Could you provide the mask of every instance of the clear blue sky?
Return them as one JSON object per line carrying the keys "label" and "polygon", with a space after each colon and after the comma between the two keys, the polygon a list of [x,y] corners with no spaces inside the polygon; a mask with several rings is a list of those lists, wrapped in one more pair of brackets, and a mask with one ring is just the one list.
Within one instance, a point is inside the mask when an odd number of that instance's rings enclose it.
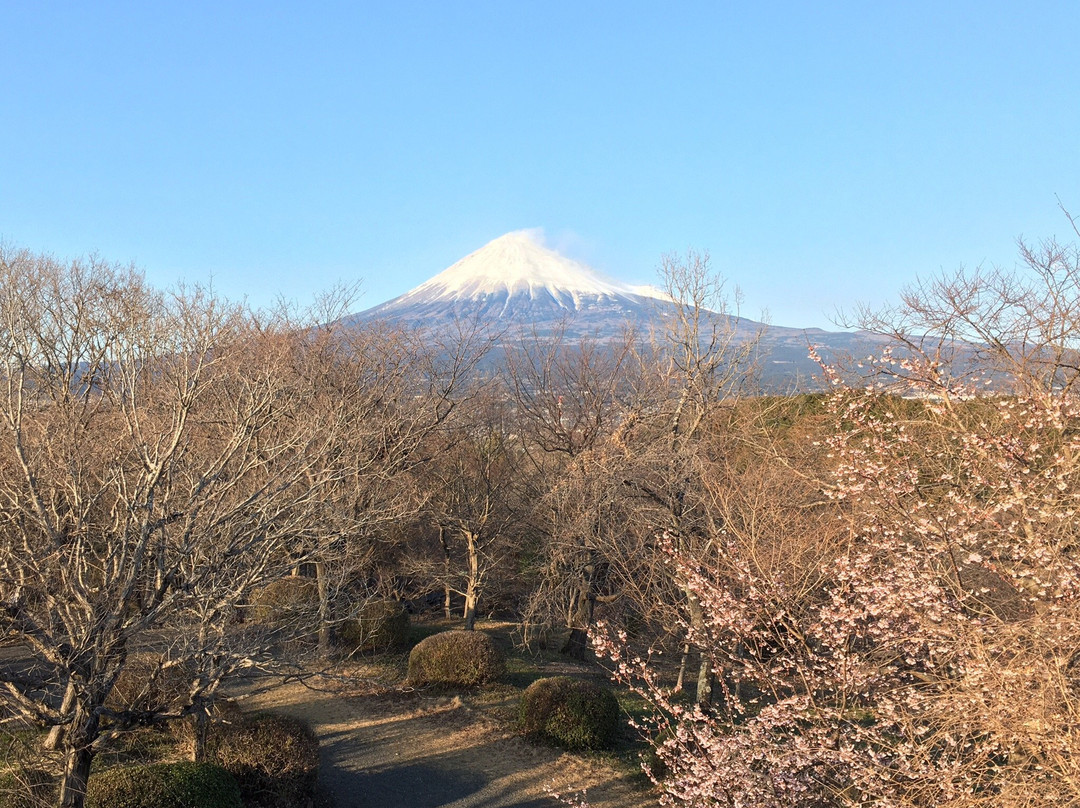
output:
{"label": "clear blue sky", "polygon": [[745,315],[768,307],[773,323],[826,327],[835,306],[887,300],[917,275],[983,263],[1014,264],[1016,237],[1068,236],[1056,199],[1080,213],[1080,2],[777,3],[495,2],[274,3],[94,3],[0,0],[0,235],[7,243],[68,257],[95,251],[107,259],[137,263],[157,284],[213,279],[216,289],[261,305],[281,295],[302,300],[340,280],[364,279],[363,309],[402,292],[505,231],[542,226],[551,244],[629,282],[649,281],[662,254],[691,247],[711,251],[713,263],[746,293]]}

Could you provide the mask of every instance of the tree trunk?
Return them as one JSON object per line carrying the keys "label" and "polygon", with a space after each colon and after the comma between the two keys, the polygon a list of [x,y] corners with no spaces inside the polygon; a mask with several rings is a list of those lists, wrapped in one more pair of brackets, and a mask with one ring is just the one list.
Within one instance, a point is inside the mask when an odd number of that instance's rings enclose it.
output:
{"label": "tree trunk", "polygon": [[193,730],[193,740],[192,761],[196,763],[203,763],[208,761],[207,748],[207,743],[209,724],[209,717],[205,709],[200,709],[192,714],[191,718]]}
{"label": "tree trunk", "polygon": [[449,544],[446,538],[446,531],[444,526],[440,525],[438,529],[439,533],[439,540],[443,551],[444,559],[444,581],[443,585],[444,591],[444,615],[447,620],[451,620],[452,614],[451,601],[452,591],[450,582],[451,560],[451,556]]}
{"label": "tree trunk", "polygon": [[680,662],[676,683],[673,692],[681,692],[684,686],[685,676],[687,669],[691,647],[688,642],[683,644],[682,652]]}
{"label": "tree trunk", "polygon": [[[51,728],[43,745],[44,749],[54,751],[60,748],[65,732],[66,727],[63,725],[56,725]],[[66,687],[62,701],[60,711],[61,715],[65,715],[70,712],[74,705],[75,695],[75,689],[73,684],[70,680]]]}
{"label": "tree trunk", "polygon": [[319,560],[315,564],[316,579],[319,603],[318,608],[318,652],[321,657],[325,658],[329,656],[331,648],[331,636],[329,593],[329,583],[327,579],[327,566],[325,561]]}
{"label": "tree trunk", "polygon": [[696,703],[703,708],[709,708],[712,702],[713,692],[713,679],[711,665],[709,660],[706,654],[701,653],[700,664],[697,680]]}
{"label": "tree trunk", "polygon": [[479,560],[476,534],[471,531],[463,531],[466,542],[468,557],[468,573],[465,597],[464,617],[465,621],[465,630],[470,631],[475,630],[476,608],[479,590]]}
{"label": "tree trunk", "polygon": [[[713,683],[711,665],[707,654],[701,652],[696,688],[696,703],[703,708],[710,706],[712,699],[712,687]],[[696,595],[686,590],[691,627],[697,633],[703,632],[705,627],[705,617],[699,600]]]}
{"label": "tree trunk", "polygon": [[69,751],[65,760],[65,767],[61,787],[59,808],[83,808],[85,799],[90,770],[94,755],[93,751],[87,747]]}
{"label": "tree trunk", "polygon": [[65,758],[58,808],[83,808],[90,771],[95,754],[92,745],[99,732],[99,716],[92,710],[89,714],[81,704],[76,710],[74,720],[66,735],[67,752]]}
{"label": "tree trunk", "polygon": [[595,601],[592,596],[591,565],[583,573],[579,581],[575,598],[576,603],[573,609],[569,635],[561,650],[562,653],[579,660],[584,660],[588,650],[588,631],[593,621],[595,606]]}

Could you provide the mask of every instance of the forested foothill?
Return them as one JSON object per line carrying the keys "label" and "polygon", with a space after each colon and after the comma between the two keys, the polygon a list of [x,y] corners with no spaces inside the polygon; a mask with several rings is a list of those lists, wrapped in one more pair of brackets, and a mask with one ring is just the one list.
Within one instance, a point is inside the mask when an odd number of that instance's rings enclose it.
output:
{"label": "forested foothill", "polygon": [[[437,334],[342,321],[349,295],[330,295],[309,310],[250,311],[201,289],[155,290],[133,269],[92,259],[69,262],[7,248],[0,254],[0,562],[2,717],[8,732],[0,804],[81,806],[127,782],[190,782],[232,806],[251,771],[234,762],[255,745],[237,737],[294,738],[313,762],[296,777],[309,789],[317,761],[302,728],[248,726],[223,697],[233,679],[409,649],[411,619],[469,632],[491,616],[514,623],[518,651],[561,655],[600,666],[647,707],[632,723],[656,747],[641,759],[662,804],[702,806],[1038,806],[1080,804],[1080,531],[1080,254],[1075,244],[1022,245],[1020,268],[946,274],[911,287],[893,309],[859,314],[860,325],[892,339],[882,354],[821,367],[827,392],[757,395],[754,342],[733,329],[724,286],[701,254],[665,260],[661,274],[676,307],[662,326],[613,343],[499,332],[477,321]],[[495,650],[454,634],[414,649],[409,681],[418,688],[444,675],[481,682],[507,674]],[[610,731],[610,699],[568,679],[536,688],[529,732],[589,747],[602,742],[563,726],[562,694]],[[103,763],[149,728],[174,738],[190,763],[139,775]]]}

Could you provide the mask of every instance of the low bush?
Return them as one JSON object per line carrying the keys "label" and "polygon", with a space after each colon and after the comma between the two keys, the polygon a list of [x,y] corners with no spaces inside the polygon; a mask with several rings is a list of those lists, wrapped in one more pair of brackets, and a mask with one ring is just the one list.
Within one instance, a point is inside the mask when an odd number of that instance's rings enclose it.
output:
{"label": "low bush", "polygon": [[0,774],[0,808],[37,808],[54,804],[57,791],[56,781],[49,773],[39,769],[26,769],[10,770]]}
{"label": "low bush", "polygon": [[85,808],[244,808],[239,786],[233,776],[222,767],[207,763],[180,762],[111,768],[92,775],[88,784]]}
{"label": "low bush", "polygon": [[281,716],[263,715],[251,717],[237,723],[214,725],[208,741],[208,755],[236,778],[246,805],[250,808],[289,808],[305,804],[314,794],[318,775],[319,753],[318,740],[310,728],[301,721]]}
{"label": "low bush", "polygon": [[[194,750],[196,737],[196,716],[188,716],[182,719],[169,721],[166,725],[166,729],[174,744],[184,751],[189,753]],[[242,712],[234,700],[227,699],[214,701],[209,710],[209,733],[215,733],[215,725],[233,725],[241,723],[245,720]]]}
{"label": "low bush", "polygon": [[45,769],[46,757],[42,753],[42,745],[47,732],[37,727],[11,721],[9,716],[0,734],[0,808],[41,808],[55,803],[56,779]]}
{"label": "low bush", "polygon": [[187,699],[194,670],[193,664],[189,661],[173,663],[158,654],[148,653],[137,653],[129,655],[124,667],[117,678],[106,702],[106,706],[115,710],[138,710],[159,711]]}
{"label": "low bush", "polygon": [[651,739],[649,747],[639,754],[639,761],[650,777],[657,781],[663,781],[669,776],[670,770],[662,752],[673,736],[671,729],[666,729],[659,732]]}
{"label": "low bush", "polygon": [[341,646],[349,652],[364,651],[373,651],[378,652],[403,648],[408,644],[410,629],[409,616],[403,604],[392,600],[374,600],[366,603],[359,609],[355,618],[343,621],[338,629],[338,639]]}
{"label": "low bush", "polygon": [[528,687],[522,696],[519,708],[520,725],[527,735],[554,743],[568,749],[608,749],[614,744],[619,722],[619,705],[613,693],[606,687],[587,681],[566,677],[552,677],[538,680]]}
{"label": "low bush", "polygon": [[447,631],[427,637],[413,648],[408,660],[408,681],[413,684],[435,684],[465,686],[473,686],[496,679],[504,673],[505,665],[503,655],[489,636],[479,631]]}
{"label": "low bush", "polygon": [[0,761],[0,772],[18,768],[32,768],[38,763],[42,745],[47,735],[47,730],[15,720],[10,712],[0,708]]}
{"label": "low bush", "polygon": [[314,615],[318,607],[318,591],[315,579],[301,576],[290,576],[276,580],[254,593],[252,600],[251,613],[252,620],[259,623],[280,623],[300,620],[306,617]]}

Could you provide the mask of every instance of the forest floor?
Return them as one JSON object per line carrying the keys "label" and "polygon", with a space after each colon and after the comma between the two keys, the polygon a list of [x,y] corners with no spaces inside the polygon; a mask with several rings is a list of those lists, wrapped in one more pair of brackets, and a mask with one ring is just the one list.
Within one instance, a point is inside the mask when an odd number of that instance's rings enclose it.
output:
{"label": "forest floor", "polygon": [[620,752],[609,754],[573,754],[529,742],[516,732],[513,721],[518,697],[528,682],[544,676],[564,674],[595,677],[595,669],[559,661],[510,658],[507,675],[493,686],[478,691],[424,692],[399,686],[403,660],[391,658],[302,675],[282,683],[248,688],[240,700],[244,711],[264,711],[292,716],[308,722],[321,740],[321,783],[338,808],[557,808],[562,804],[552,792],[570,796],[585,792],[592,808],[637,808],[657,804],[654,793],[632,764],[640,748],[631,740],[623,739]]}

